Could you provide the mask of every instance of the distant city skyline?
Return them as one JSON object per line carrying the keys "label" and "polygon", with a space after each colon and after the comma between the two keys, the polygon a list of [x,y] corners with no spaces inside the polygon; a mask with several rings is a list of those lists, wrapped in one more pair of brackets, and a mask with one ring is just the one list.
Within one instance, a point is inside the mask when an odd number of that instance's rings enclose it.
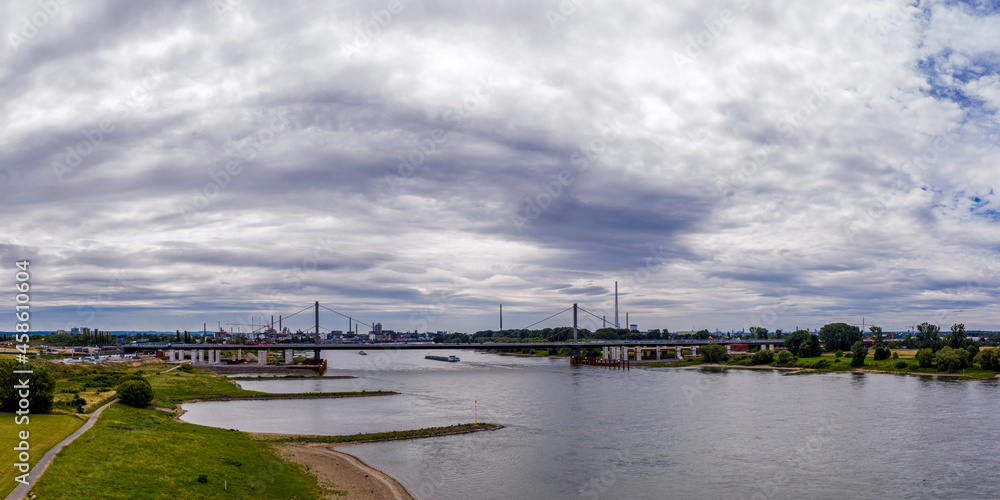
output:
{"label": "distant city skyline", "polygon": [[[294,313],[317,300],[329,308],[399,331],[497,329],[501,302],[505,328],[521,328],[577,303],[599,316],[613,317],[614,283],[619,282],[621,318],[646,329],[818,328],[827,323],[868,321],[896,331],[927,321],[943,327],[963,322],[968,330],[1000,330],[1000,198],[996,194],[1000,98],[1000,9],[992,5],[937,1],[843,2],[819,6],[800,2],[475,3],[376,1],[356,3],[242,1],[60,4],[50,13],[39,3],[8,3],[0,20],[4,124],[0,124],[0,189],[4,214],[0,229],[0,283],[12,284],[18,258],[31,261],[31,325],[39,331],[88,326],[117,330],[182,330]],[[347,322],[325,311],[323,324],[345,329]],[[303,312],[289,326],[306,330],[313,319]]]}

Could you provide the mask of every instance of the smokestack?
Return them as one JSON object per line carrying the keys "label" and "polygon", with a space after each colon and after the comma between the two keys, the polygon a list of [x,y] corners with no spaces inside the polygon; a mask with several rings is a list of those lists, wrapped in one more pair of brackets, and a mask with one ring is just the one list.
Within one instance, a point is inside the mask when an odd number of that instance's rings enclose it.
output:
{"label": "smokestack", "polygon": [[619,322],[618,299],[618,284],[616,280],[615,285],[615,312],[614,323],[616,329],[620,328]]}

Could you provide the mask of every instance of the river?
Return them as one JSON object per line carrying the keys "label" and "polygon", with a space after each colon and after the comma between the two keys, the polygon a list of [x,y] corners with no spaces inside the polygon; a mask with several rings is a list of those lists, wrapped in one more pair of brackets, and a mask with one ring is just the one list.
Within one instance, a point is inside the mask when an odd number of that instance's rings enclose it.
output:
{"label": "river", "polygon": [[402,393],[397,396],[319,400],[241,401],[185,404],[184,421],[245,431],[305,434],[340,434],[421,428],[481,420],[507,426],[497,431],[426,439],[345,446],[338,448],[395,477],[417,499],[602,498],[794,499],[891,498],[1000,498],[1000,425],[1000,389],[996,380],[961,382],[941,378],[849,373],[790,375],[780,371],[695,368],[635,368],[625,371],[587,366],[570,366],[567,360],[513,357],[467,351],[435,351],[440,355],[457,354],[463,361],[451,363],[423,359],[424,351],[371,351],[369,355],[327,350],[328,375],[355,375],[357,379],[305,379],[240,381],[246,389],[274,392],[389,390]]}

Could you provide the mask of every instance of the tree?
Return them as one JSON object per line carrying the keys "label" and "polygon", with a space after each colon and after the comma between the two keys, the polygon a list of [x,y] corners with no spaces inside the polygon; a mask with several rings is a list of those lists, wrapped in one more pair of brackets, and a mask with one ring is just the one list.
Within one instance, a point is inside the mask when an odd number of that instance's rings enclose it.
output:
{"label": "tree", "polygon": [[[20,408],[19,404],[21,399],[19,394],[21,383],[27,381],[28,391],[28,407],[31,414],[47,413],[51,410],[55,391],[55,379],[44,366],[19,364],[12,360],[0,360],[0,411],[13,412]],[[29,369],[34,373],[28,374],[15,374],[13,370],[25,370]]]}
{"label": "tree", "polygon": [[824,344],[827,351],[845,350],[850,349],[853,343],[862,340],[862,333],[858,327],[844,323],[832,323],[823,326],[819,333],[819,337]]}
{"label": "tree", "polygon": [[783,333],[782,329],[776,329],[774,333],[775,334],[774,338],[777,339],[781,339],[783,334]]}
{"label": "tree", "polygon": [[864,345],[863,341],[859,340],[852,344],[851,349],[852,355],[851,362],[851,366],[855,367],[859,367],[864,365],[864,361],[868,353],[868,349]]}
{"label": "tree", "polygon": [[882,328],[874,325],[869,328],[872,334],[873,344],[874,346],[878,346],[879,344],[883,344],[884,336]]}
{"label": "tree", "polygon": [[181,343],[181,338],[179,330],[176,330],[176,343]]}
{"label": "tree", "polygon": [[929,348],[933,350],[937,349],[936,345],[939,335],[940,328],[936,325],[932,325],[926,322],[925,322],[917,326],[918,332],[915,339],[915,343],[918,349]]}
{"label": "tree", "polygon": [[784,347],[790,351],[790,352],[797,353],[802,343],[808,340],[812,334],[806,330],[797,330],[789,335],[783,342]]}
{"label": "tree", "polygon": [[964,324],[953,324],[951,328],[951,333],[946,336],[946,344],[954,349],[965,348],[968,342],[966,336]]}
{"label": "tree", "polygon": [[770,364],[774,359],[774,351],[764,349],[754,353],[751,357],[751,362],[756,365],[763,364]]}
{"label": "tree", "polygon": [[710,334],[709,330],[705,329],[702,329],[695,333],[693,336],[694,339],[705,340],[709,339],[710,338]]}
{"label": "tree", "polygon": [[662,337],[659,329],[652,329],[647,333],[646,338],[650,340],[658,340],[662,339]]}
{"label": "tree", "polygon": [[720,344],[710,344],[700,348],[699,352],[705,361],[714,363],[717,362],[722,361],[728,358],[725,347]]}
{"label": "tree", "polygon": [[915,356],[921,368],[928,368],[932,366],[934,362],[934,358],[933,349],[928,347],[919,350]]}
{"label": "tree", "polygon": [[954,372],[967,366],[968,358],[968,353],[963,349],[954,349],[949,346],[945,346],[935,354],[935,360],[939,370],[946,370],[950,372]]}
{"label": "tree", "polygon": [[1000,371],[1000,349],[994,348],[989,349],[983,349],[976,355],[973,361],[980,364],[980,367],[986,370]]}
{"label": "tree", "polygon": [[760,339],[767,339],[768,333],[768,329],[764,327],[759,327],[753,326],[749,328],[751,336],[751,338]]}
{"label": "tree", "polygon": [[876,361],[887,359],[892,355],[891,351],[880,343],[874,347],[874,351],[873,358]]}
{"label": "tree", "polygon": [[148,382],[144,380],[129,380],[117,386],[117,394],[123,404],[139,408],[147,406],[153,400],[154,396],[153,390]]}

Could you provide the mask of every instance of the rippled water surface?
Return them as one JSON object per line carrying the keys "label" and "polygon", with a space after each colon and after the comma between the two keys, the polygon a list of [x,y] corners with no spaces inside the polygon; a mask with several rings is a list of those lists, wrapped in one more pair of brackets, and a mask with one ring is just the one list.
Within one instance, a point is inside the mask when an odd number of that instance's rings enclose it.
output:
{"label": "rippled water surface", "polygon": [[401,393],[397,396],[324,400],[247,401],[187,404],[185,421],[247,431],[310,434],[338,434],[408,429],[472,422],[478,404],[478,419],[507,426],[499,431],[427,439],[345,446],[340,448],[395,477],[418,499],[519,498],[736,498],[773,499],[824,498],[1000,498],[1000,429],[1000,388],[995,380],[970,382],[886,375],[831,374],[788,376],[776,371],[647,368],[619,371],[587,366],[570,366],[567,360],[519,358],[466,351],[438,351],[433,354],[460,356],[459,364],[425,360],[422,350],[393,352],[326,352],[330,375],[355,375],[357,379],[307,379],[239,381],[247,389],[275,392],[389,390]]}

